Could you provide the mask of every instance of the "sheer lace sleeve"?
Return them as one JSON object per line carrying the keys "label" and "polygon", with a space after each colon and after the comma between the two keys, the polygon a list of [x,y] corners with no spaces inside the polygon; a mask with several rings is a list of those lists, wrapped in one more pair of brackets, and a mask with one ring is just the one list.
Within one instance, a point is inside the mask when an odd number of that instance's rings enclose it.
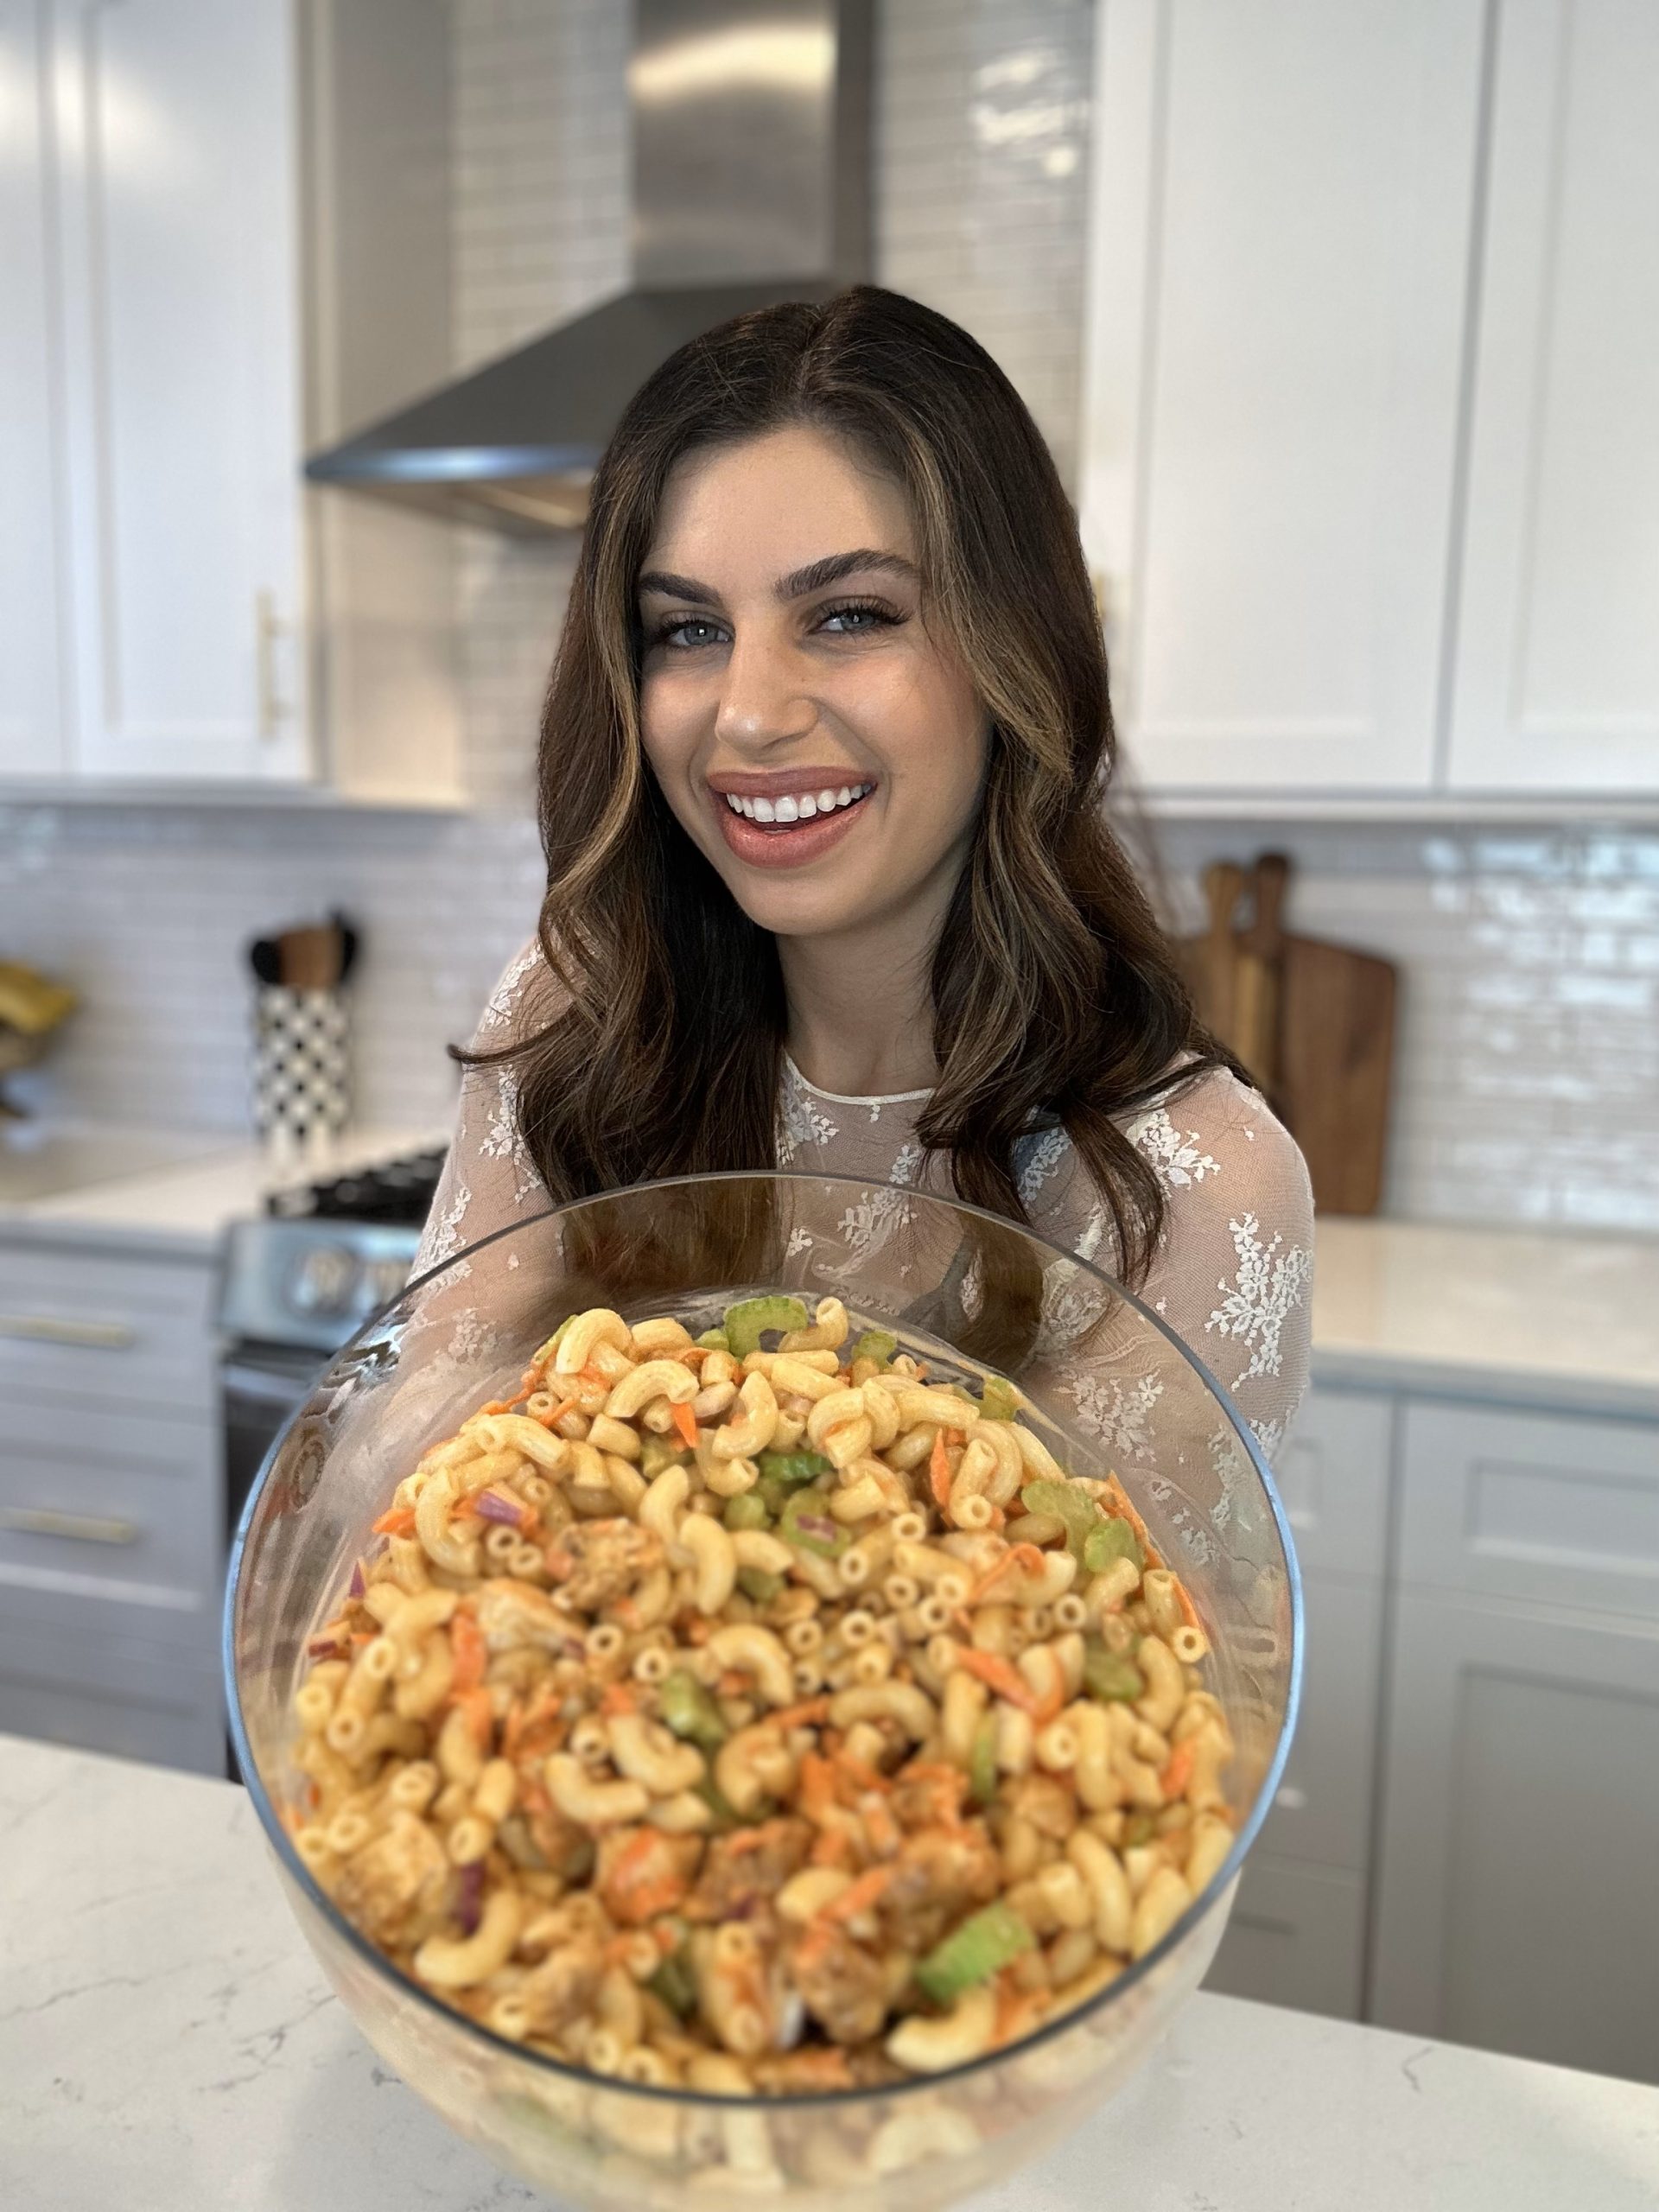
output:
{"label": "sheer lace sleeve", "polygon": [[1164,1234],[1141,1296],[1202,1359],[1231,1395],[1272,1463],[1307,1386],[1310,1357],[1313,1215],[1311,1185],[1300,1148],[1262,1099],[1226,1071],[1211,1071],[1130,1125],[1128,1132],[1163,1182],[1167,1207]]}
{"label": "sheer lace sleeve", "polygon": [[[517,1076],[514,1063],[503,1062],[465,1068],[451,1145],[421,1239],[414,1271],[423,1272],[512,1223],[546,1207],[547,1192],[519,1136],[517,1115]],[[557,988],[533,938],[510,961],[492,993],[471,1042],[474,1050],[498,1046],[545,1020],[557,1007]]]}

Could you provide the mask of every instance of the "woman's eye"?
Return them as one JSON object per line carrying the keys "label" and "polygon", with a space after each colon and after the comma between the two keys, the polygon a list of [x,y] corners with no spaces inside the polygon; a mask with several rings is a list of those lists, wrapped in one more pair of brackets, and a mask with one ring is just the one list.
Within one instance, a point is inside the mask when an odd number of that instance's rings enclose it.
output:
{"label": "woman's eye", "polygon": [[[829,634],[855,637],[880,628],[892,626],[902,619],[877,605],[860,602],[834,606],[823,610],[814,623],[815,629],[827,629],[832,622],[847,626]],[[682,617],[667,620],[656,630],[654,641],[675,652],[694,651],[710,641],[707,638],[684,635],[688,632],[718,632],[722,626],[709,618]]]}

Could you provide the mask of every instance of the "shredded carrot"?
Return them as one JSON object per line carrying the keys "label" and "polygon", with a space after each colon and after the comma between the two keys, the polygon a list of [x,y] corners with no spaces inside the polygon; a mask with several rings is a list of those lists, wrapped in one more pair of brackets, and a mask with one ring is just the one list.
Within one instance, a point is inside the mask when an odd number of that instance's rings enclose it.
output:
{"label": "shredded carrot", "polygon": [[1205,1633],[1202,1622],[1193,1601],[1184,1583],[1177,1577],[1174,1586],[1177,1599],[1185,1624]]}
{"label": "shredded carrot", "polygon": [[493,1703],[488,1690],[480,1685],[457,1694],[452,1689],[451,1695],[453,1702],[464,1712],[470,1732],[481,1749],[488,1746],[493,1728],[494,1719]]}
{"label": "shredded carrot", "polygon": [[486,1417],[508,1414],[518,1401],[510,1399],[497,1399],[486,1402],[480,1410],[481,1415]]}
{"label": "shredded carrot", "polygon": [[1044,1704],[1017,1669],[1001,1656],[969,1648],[959,1651],[957,1664],[985,1683],[995,1693],[1037,1718]]}
{"label": "shredded carrot", "polygon": [[843,1868],[851,1852],[850,1840],[845,1831],[838,1828],[827,1828],[820,1833],[809,1854],[809,1864],[819,1867]]}
{"label": "shredded carrot", "polygon": [[843,2049],[830,2047],[798,2049],[790,2055],[787,2087],[791,2089],[833,2090],[854,2087],[849,2060]]}
{"label": "shredded carrot", "polygon": [[687,1448],[695,1450],[698,1439],[698,1431],[695,1415],[690,1403],[674,1405],[671,1409],[674,1428]]}
{"label": "shredded carrot", "polygon": [[898,1852],[903,1841],[903,1835],[889,1808],[879,1797],[866,1796],[860,1814],[869,1850],[879,1858],[888,1859]]}
{"label": "shredded carrot", "polygon": [[934,1501],[942,1510],[948,1506],[950,1494],[950,1470],[948,1457],[947,1438],[954,1433],[941,1428],[936,1431],[929,1460],[930,1484]]}
{"label": "shredded carrot", "polygon": [[1160,1784],[1166,1798],[1171,1800],[1179,1799],[1184,1793],[1191,1777],[1194,1755],[1192,1741],[1189,1738],[1175,1746],[1169,1760],[1160,1777]]}
{"label": "shredded carrot", "polygon": [[997,2044],[1007,2043],[1025,2033],[1031,2024],[1035,2005],[1033,1996],[1014,1985],[1006,1973],[997,1977],[995,1986],[996,2007],[994,2032]]}
{"label": "shredded carrot", "polygon": [[821,1824],[837,1802],[835,1770],[828,1759],[815,1753],[807,1753],[801,1761],[798,1779],[798,1795],[801,1809],[808,1819]]}
{"label": "shredded carrot", "polygon": [[390,1509],[380,1516],[372,1525],[373,1533],[385,1535],[405,1535],[413,1530],[415,1524],[415,1510],[411,1505]]}
{"label": "shredded carrot", "polygon": [[577,1402],[575,1397],[566,1399],[550,1409],[540,1414],[533,1416],[540,1424],[550,1429],[556,1427],[560,1421],[576,1409]]}
{"label": "shredded carrot", "polygon": [[976,1586],[971,1594],[973,1601],[977,1602],[1001,1576],[1017,1567],[1023,1573],[1043,1573],[1046,1564],[1043,1553],[1037,1546],[1028,1543],[1020,1543],[1012,1547],[991,1567]]}
{"label": "shredded carrot", "polygon": [[611,1386],[611,1378],[590,1363],[581,1370],[577,1377],[579,1381],[591,1388],[604,1388],[608,1391]]}
{"label": "shredded carrot", "polygon": [[454,1663],[452,1694],[457,1697],[477,1688],[482,1681],[487,1659],[487,1647],[473,1613],[458,1609],[450,1621],[450,1638]]}
{"label": "shredded carrot", "polygon": [[1147,1555],[1149,1566],[1160,1562],[1144,1522],[1131,1503],[1115,1471],[1106,1478],[1105,1489],[1113,1510],[1128,1522]]}
{"label": "shredded carrot", "polygon": [[868,1910],[878,1902],[893,1879],[892,1869],[885,1866],[869,1869],[821,1910],[817,1918],[839,1923],[856,1916]]}
{"label": "shredded carrot", "polygon": [[804,1700],[794,1706],[779,1710],[769,1716],[772,1725],[785,1728],[815,1725],[827,1718],[830,1701],[827,1694]]}
{"label": "shredded carrot", "polygon": [[623,1683],[613,1681],[606,1686],[599,1700],[599,1712],[607,1719],[632,1713],[637,1708],[637,1701],[632,1691]]}

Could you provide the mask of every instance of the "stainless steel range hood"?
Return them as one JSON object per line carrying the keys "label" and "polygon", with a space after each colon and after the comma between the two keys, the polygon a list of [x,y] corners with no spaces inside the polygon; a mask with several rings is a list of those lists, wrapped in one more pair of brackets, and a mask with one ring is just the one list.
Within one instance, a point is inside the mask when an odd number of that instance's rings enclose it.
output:
{"label": "stainless steel range hood", "polygon": [[[593,471],[626,401],[646,376],[683,342],[737,314],[783,300],[820,300],[869,275],[872,0],[634,0],[634,35],[627,76],[633,172],[631,287],[593,308],[308,460],[306,477],[525,535],[582,527]],[[548,222],[579,220],[579,210],[549,207]]]}

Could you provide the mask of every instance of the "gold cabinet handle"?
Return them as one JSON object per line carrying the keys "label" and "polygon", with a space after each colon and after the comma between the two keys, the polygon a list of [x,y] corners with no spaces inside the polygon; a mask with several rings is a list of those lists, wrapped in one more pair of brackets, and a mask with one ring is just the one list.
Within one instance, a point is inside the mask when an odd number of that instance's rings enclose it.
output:
{"label": "gold cabinet handle", "polygon": [[277,612],[276,595],[266,588],[256,593],[255,611],[257,645],[258,733],[262,740],[273,741],[280,733],[280,726],[292,710],[281,695],[277,675],[279,642],[288,627]]}
{"label": "gold cabinet handle", "polygon": [[0,1506],[0,1530],[117,1546],[136,1544],[143,1532],[138,1525],[121,1519],[72,1514],[45,1507],[19,1507]]}
{"label": "gold cabinet handle", "polygon": [[48,1343],[86,1348],[116,1350],[130,1348],[137,1341],[137,1332],[129,1325],[108,1322],[82,1322],[53,1316],[0,1313],[0,1338]]}

